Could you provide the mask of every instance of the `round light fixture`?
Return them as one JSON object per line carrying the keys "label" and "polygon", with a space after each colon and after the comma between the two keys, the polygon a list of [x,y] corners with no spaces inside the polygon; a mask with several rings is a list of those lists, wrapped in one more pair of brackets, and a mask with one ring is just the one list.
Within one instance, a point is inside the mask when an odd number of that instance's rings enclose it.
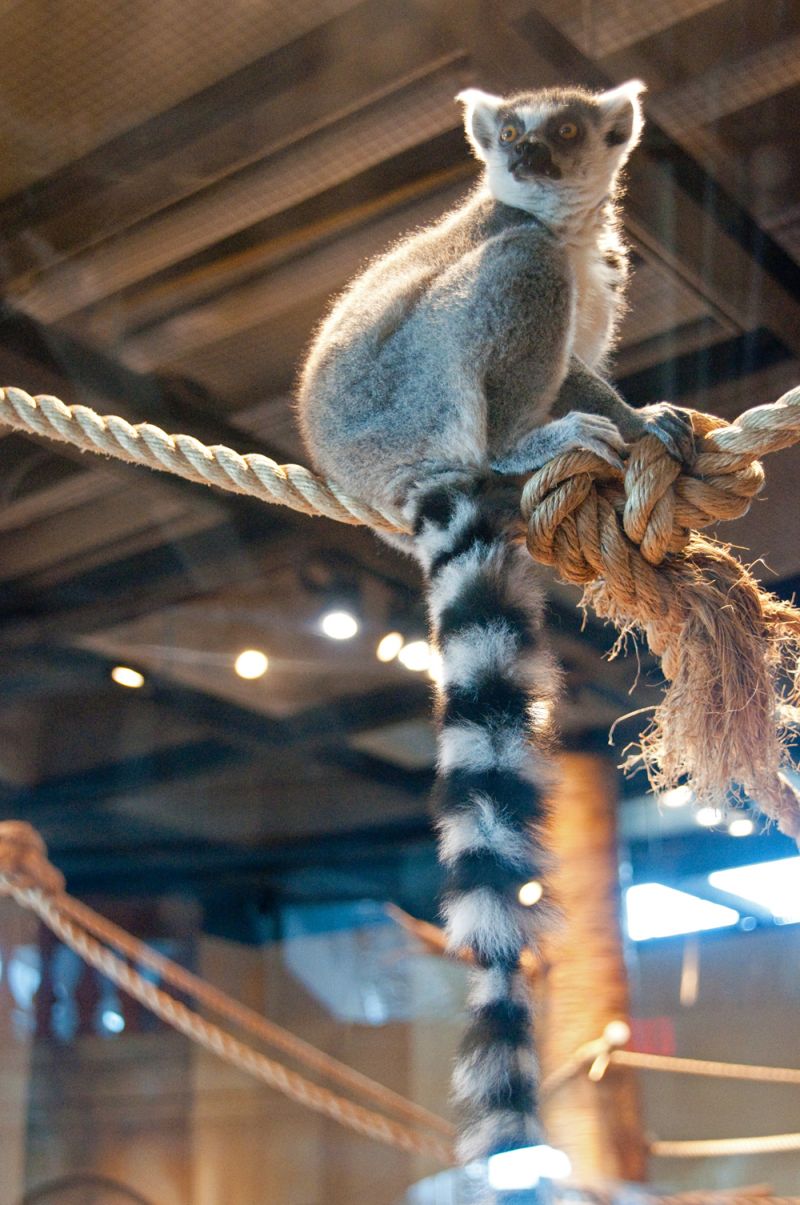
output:
{"label": "round light fixture", "polygon": [[352,638],[359,632],[359,623],[353,614],[344,610],[335,610],[325,613],[320,622],[320,627],[324,634],[331,639],[338,640],[347,640]]}
{"label": "round light fixture", "polygon": [[432,662],[432,649],[426,640],[414,640],[404,645],[398,652],[398,659],[405,668],[414,672],[423,672],[430,669]]}
{"label": "round light fixture", "polygon": [[242,678],[248,680],[258,679],[264,675],[268,667],[268,658],[262,651],[254,649],[246,649],[239,653],[234,662],[234,668],[237,675]]}
{"label": "round light fixture", "polygon": [[393,631],[383,636],[379,642],[376,649],[376,656],[378,660],[384,663],[388,663],[396,659],[405,642],[405,639],[401,632]]}
{"label": "round light fixture", "polygon": [[667,808],[676,809],[686,806],[692,799],[692,789],[686,784],[684,784],[660,793],[659,799],[660,803]]}
{"label": "round light fixture", "polygon": [[722,811],[716,807],[707,806],[701,808],[696,812],[695,819],[697,824],[703,827],[712,828],[721,822],[724,818]]}
{"label": "round light fixture", "polygon": [[133,689],[141,688],[145,681],[144,675],[138,671],[130,667],[122,665],[117,665],[112,668],[110,675],[113,681],[122,686]]}
{"label": "round light fixture", "polygon": [[524,906],[529,907],[534,905],[539,902],[543,895],[544,889],[542,883],[537,880],[530,880],[520,887],[518,893],[518,900]]}

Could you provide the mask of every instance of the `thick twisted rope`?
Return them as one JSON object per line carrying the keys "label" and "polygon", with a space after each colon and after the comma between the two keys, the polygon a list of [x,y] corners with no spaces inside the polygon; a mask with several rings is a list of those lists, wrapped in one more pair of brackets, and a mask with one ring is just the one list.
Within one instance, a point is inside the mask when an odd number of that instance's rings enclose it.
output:
{"label": "thick twisted rope", "polygon": [[309,515],[326,516],[341,522],[390,531],[406,530],[402,516],[375,509],[346,494],[335,485],[323,482],[307,469],[293,464],[280,465],[261,453],[242,455],[223,445],[208,446],[189,435],[171,435],[150,423],[131,424],[116,415],[101,416],[87,406],[68,406],[54,396],[44,395],[33,397],[17,387],[0,388],[0,423],[101,454],[265,501],[288,506]]}
{"label": "thick twisted rope", "polygon": [[[433,1156],[446,1165],[452,1164],[452,1127],[444,1120],[347,1067],[252,1012],[162,956],[64,893],[64,876],[49,862],[41,834],[23,821],[0,822],[0,895],[9,895],[23,907],[35,913],[61,941],[87,962],[177,1031],[301,1105],[320,1112],[352,1130],[406,1152]],[[298,1062],[347,1086],[351,1091],[369,1097],[425,1129],[414,1129],[332,1092],[252,1048],[144,978],[126,959],[151,967],[176,990],[188,993],[201,1003],[291,1054]]]}
{"label": "thick twisted rope", "polygon": [[661,662],[669,687],[628,767],[643,764],[655,789],[664,791],[686,777],[698,800],[725,807],[729,790],[744,790],[786,834],[800,839],[800,799],[781,771],[789,763],[783,724],[795,715],[799,697],[800,611],[765,591],[724,545],[700,535],[696,530],[718,520],[742,516],[763,483],[763,470],[754,457],[794,444],[800,437],[800,389],[794,389],[773,405],[756,407],[729,425],[706,415],[691,413],[699,452],[692,467],[681,469],[657,439],[649,435],[633,445],[623,476],[588,450],[559,456],[530,477],[523,490],[522,513],[528,523],[527,543],[533,558],[553,565],[564,580],[585,585],[584,603],[616,624],[624,637],[630,630],[640,630]]}

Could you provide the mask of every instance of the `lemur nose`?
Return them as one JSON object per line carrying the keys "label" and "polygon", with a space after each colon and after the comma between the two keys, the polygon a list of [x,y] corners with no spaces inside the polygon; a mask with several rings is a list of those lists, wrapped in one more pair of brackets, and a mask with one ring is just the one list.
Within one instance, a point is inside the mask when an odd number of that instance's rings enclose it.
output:
{"label": "lemur nose", "polygon": [[549,147],[541,141],[521,140],[515,147],[515,153],[527,166],[534,170],[543,170],[552,164],[552,157]]}

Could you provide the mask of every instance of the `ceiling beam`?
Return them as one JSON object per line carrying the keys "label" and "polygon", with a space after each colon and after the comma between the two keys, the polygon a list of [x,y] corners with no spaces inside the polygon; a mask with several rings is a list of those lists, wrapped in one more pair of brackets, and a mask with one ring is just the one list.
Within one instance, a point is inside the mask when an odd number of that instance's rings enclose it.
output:
{"label": "ceiling beam", "polygon": [[389,92],[451,57],[453,51],[413,0],[365,0],[131,129],[0,204],[0,247],[7,278],[21,284],[25,277],[104,240],[180,202],[214,182],[251,165]]}
{"label": "ceiling beam", "polygon": [[196,191],[185,200],[39,274],[35,280],[18,288],[9,285],[9,292],[26,312],[44,322],[53,322],[105,298],[192,255],[214,243],[262,221],[381,162],[388,154],[421,144],[458,124],[458,116],[452,100],[464,78],[460,55],[455,54],[452,62],[353,112],[297,141],[286,139],[288,146]]}

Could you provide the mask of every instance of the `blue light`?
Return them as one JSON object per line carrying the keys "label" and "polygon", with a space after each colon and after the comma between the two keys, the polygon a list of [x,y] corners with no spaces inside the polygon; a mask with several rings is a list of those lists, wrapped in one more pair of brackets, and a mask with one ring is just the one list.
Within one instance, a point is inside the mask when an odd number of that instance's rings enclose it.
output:
{"label": "blue light", "polygon": [[512,1150],[492,1156],[488,1159],[487,1172],[489,1185],[492,1189],[510,1191],[521,1190],[537,1187],[542,1179],[560,1179],[569,1175],[571,1170],[570,1160],[564,1152],[546,1145],[539,1145]]}
{"label": "blue light", "polygon": [[629,887],[625,894],[625,904],[628,934],[632,940],[637,941],[666,937],[727,927],[737,924],[740,918],[734,909],[658,883],[648,883]]}
{"label": "blue light", "polygon": [[101,1022],[105,1030],[110,1033],[115,1034],[121,1033],[125,1028],[125,1022],[123,1017],[120,1013],[113,1009],[105,1009],[101,1016]]}
{"label": "blue light", "polygon": [[711,886],[732,895],[737,896],[770,912],[778,923],[800,923],[800,855],[787,858],[747,865],[713,872],[707,877]]}

